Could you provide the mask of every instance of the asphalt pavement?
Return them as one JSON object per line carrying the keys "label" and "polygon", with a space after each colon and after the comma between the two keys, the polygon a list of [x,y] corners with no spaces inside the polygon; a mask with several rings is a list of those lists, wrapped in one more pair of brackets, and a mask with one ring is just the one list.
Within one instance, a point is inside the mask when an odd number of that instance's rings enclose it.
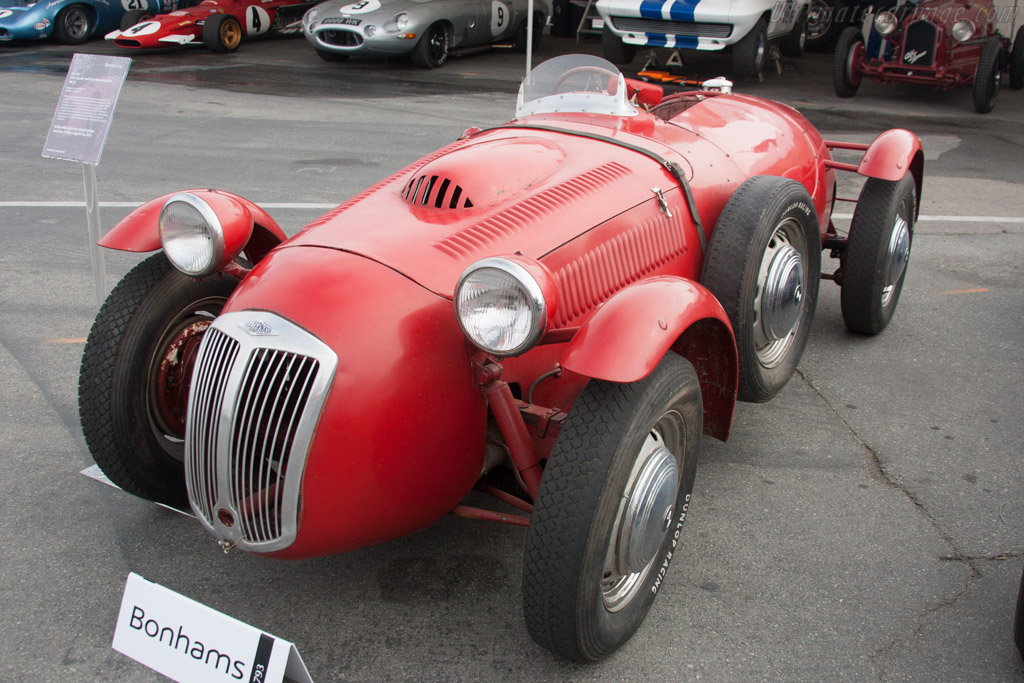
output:
{"label": "asphalt pavement", "polygon": [[[1010,621],[1024,558],[1024,427],[1021,415],[1024,324],[1024,91],[1004,89],[992,115],[974,114],[969,92],[866,83],[852,101],[832,94],[830,56],[813,54],[736,89],[797,106],[827,137],[861,142],[894,125],[918,132],[926,149],[924,190],[908,276],[896,315],[884,334],[866,339],[843,330],[837,286],[824,281],[812,336],[796,376],[772,403],[739,406],[729,442],[705,439],[685,538],[654,608],[636,636],[608,661],[590,666],[565,664],[531,642],[521,619],[520,588],[524,531],[518,528],[448,517],[414,536],[334,557],[287,563],[234,553],[226,555],[196,522],[79,475],[91,463],[77,417],[77,373],[84,340],[96,311],[80,166],[40,156],[72,53],[128,54],[133,60],[97,174],[102,222],[107,229],[137,204],[174,190],[217,186],[265,204],[289,235],[331,207],[473,127],[510,119],[524,57],[502,50],[455,59],[438,71],[421,71],[400,60],[323,63],[300,38],[246,43],[233,55],[203,51],[123,53],[101,42],[73,48],[44,44],[0,45],[0,481],[0,681],[149,681],[166,680],[110,648],[125,578],[131,571],[296,644],[315,681],[654,681],[1024,681],[1024,665],[1013,646]],[[687,62],[695,77],[729,75],[728,57],[702,55]],[[598,52],[596,41],[547,40],[534,61],[570,51]],[[107,255],[109,287],[139,259],[132,254]],[[847,178],[841,190],[856,193],[857,179]]]}

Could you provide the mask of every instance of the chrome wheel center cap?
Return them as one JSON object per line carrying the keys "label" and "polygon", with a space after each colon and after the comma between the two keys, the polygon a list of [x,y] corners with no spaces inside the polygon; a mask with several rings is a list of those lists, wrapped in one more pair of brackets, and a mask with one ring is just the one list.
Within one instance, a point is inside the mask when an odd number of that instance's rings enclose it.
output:
{"label": "chrome wheel center cap", "polygon": [[785,338],[791,333],[800,315],[803,295],[802,286],[804,274],[800,253],[793,246],[785,245],[773,258],[764,282],[761,303],[762,328],[767,339],[773,341]]}
{"label": "chrome wheel center cap", "polygon": [[616,563],[618,570],[624,575],[639,572],[654,559],[671,524],[674,514],[674,505],[679,485],[679,472],[675,457],[668,449],[662,446],[651,453],[635,480],[624,511],[617,544]]}

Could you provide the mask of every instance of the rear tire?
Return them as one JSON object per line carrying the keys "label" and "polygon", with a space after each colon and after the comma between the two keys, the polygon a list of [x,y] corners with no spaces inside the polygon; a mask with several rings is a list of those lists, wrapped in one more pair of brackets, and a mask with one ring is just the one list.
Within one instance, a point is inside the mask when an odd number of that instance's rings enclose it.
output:
{"label": "rear tire", "polygon": [[[523,21],[513,37],[512,46],[515,51],[525,53],[527,49],[528,33],[527,21]],[[532,50],[537,50],[540,45],[546,20],[544,14],[540,12],[534,12],[533,40]]]}
{"label": "rear tire", "polygon": [[411,60],[417,67],[433,69],[440,67],[449,59],[452,39],[450,29],[443,22],[437,22],[429,27],[410,53]]}
{"label": "rear tire", "polygon": [[631,63],[635,57],[637,50],[637,46],[624,43],[620,37],[615,34],[608,28],[604,27],[602,34],[602,49],[605,59],[617,65],[627,65]]}
{"label": "rear tire", "polygon": [[841,308],[844,322],[850,331],[867,335],[876,335],[888,325],[895,311],[905,278],[911,249],[916,212],[916,187],[912,175],[908,173],[898,182],[869,178],[865,183],[854,212],[847,245],[842,256]]}
{"label": "rear tire", "polygon": [[701,281],[717,298],[729,316],[735,334],[739,361],[739,399],[752,402],[764,402],[774,397],[786,384],[795,370],[809,335],[817,297],[822,247],[816,212],[810,195],[800,183],[786,178],[770,176],[756,176],[748,180],[735,191],[720,215],[710,239],[702,268]]}
{"label": "rear tire", "polygon": [[103,473],[123,490],[140,497],[178,507],[188,507],[184,474],[184,425],[192,358],[204,333],[238,283],[234,278],[195,280],[174,269],[161,252],[140,263],[119,282],[102,306],[91,329],[82,357],[79,381],[79,413],[86,444]]}
{"label": "rear tire", "polygon": [[859,69],[864,57],[864,41],[860,30],[855,27],[846,27],[839,36],[836,46],[833,59],[833,82],[835,91],[838,96],[844,98],[853,97],[859,88],[862,77]]}
{"label": "rear tire", "polygon": [[54,20],[53,39],[58,43],[68,45],[79,45],[90,39],[95,29],[95,14],[90,8],[83,5],[70,5],[59,12]]}
{"label": "rear tire", "polygon": [[999,36],[991,36],[985,43],[979,61],[975,77],[973,89],[973,99],[975,110],[979,113],[990,113],[996,104],[1001,76],[1005,62],[1005,52]]}
{"label": "rear tire", "polygon": [[841,0],[811,0],[809,7],[807,27],[808,31],[806,49],[814,51],[826,51],[833,46],[845,23],[847,5]]}
{"label": "rear tire", "polygon": [[527,533],[523,575],[523,610],[527,629],[536,643],[570,660],[595,662],[613,653],[636,632],[653,603],[677,547],[694,484],[702,427],[702,398],[694,366],[670,351],[648,377],[626,385],[591,379],[571,409],[546,466]]}
{"label": "rear tire", "polygon": [[138,24],[148,20],[153,17],[152,13],[146,10],[129,10],[122,17],[119,27],[122,32]]}
{"label": "rear tire", "polygon": [[219,53],[229,53],[237,50],[241,42],[243,33],[241,24],[237,18],[231,15],[219,13],[209,17],[203,27],[203,43],[209,50]]}
{"label": "rear tire", "polygon": [[736,77],[757,77],[763,72],[768,53],[766,26],[765,21],[762,17],[744,37],[733,46],[732,51],[733,70]]}

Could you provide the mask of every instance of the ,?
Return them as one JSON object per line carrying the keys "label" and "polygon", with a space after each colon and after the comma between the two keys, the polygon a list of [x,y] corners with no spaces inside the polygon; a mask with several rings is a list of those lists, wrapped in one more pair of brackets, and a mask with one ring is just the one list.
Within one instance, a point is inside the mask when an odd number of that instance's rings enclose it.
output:
{"label": ",", "polygon": [[[338,205],[289,240],[260,206],[224,190],[196,189],[159,196],[128,214],[100,243],[107,248],[153,253],[121,280],[94,321],[84,353],[79,384],[81,425],[93,457],[110,479],[134,495],[190,508],[220,546],[283,559],[322,556],[378,543],[423,529],[447,513],[526,526],[522,608],[532,639],[569,659],[592,661],[608,656],[633,635],[663,586],[689,510],[702,437],[728,438],[736,400],[767,402],[788,383],[806,345],[822,276],[840,283],[843,319],[857,334],[876,335],[892,321],[908,268],[924,174],[920,141],[907,130],[885,130],[869,145],[826,141],[797,111],[773,102],[730,92],[730,83],[664,97],[661,87],[625,79],[611,63],[597,57],[569,54],[534,68],[520,87],[514,120],[485,130],[470,128],[460,138]],[[848,235],[839,232],[831,219],[839,170],[866,176]],[[476,487],[522,513],[470,507],[463,498]],[[865,153],[858,163],[836,162],[833,149]],[[822,252],[839,258],[835,271],[823,271]]]}

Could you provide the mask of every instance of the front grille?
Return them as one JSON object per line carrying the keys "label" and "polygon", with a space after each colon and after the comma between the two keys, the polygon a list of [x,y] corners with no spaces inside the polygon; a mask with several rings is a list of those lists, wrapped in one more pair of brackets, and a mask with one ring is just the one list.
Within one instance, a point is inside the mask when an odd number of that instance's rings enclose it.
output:
{"label": "front grille", "polygon": [[728,38],[732,32],[733,26],[729,24],[688,22],[642,18],[620,17],[611,17],[611,21],[614,28],[622,32],[633,33],[655,33],[673,36],[702,37],[724,39]]}
{"label": "front grille", "polygon": [[937,31],[935,25],[926,20],[918,20],[907,27],[903,50],[902,61],[906,64],[914,66],[933,66]]}
{"label": "front grille", "polygon": [[319,30],[316,35],[319,41],[324,44],[345,47],[357,47],[361,45],[363,41],[362,36],[354,31],[339,29],[335,30]]}
{"label": "front grille", "polygon": [[290,546],[297,532],[298,494],[312,435],[337,364],[337,356],[320,341],[277,315],[259,312],[240,312],[221,315],[206,332],[196,363],[191,390],[185,440],[186,480],[192,507],[207,528],[219,538],[246,550],[267,552]]}
{"label": "front grille", "polygon": [[474,205],[469,197],[465,195],[462,187],[447,178],[441,178],[437,175],[423,174],[412,178],[403,189],[402,196],[409,204],[445,209],[470,208]]}

